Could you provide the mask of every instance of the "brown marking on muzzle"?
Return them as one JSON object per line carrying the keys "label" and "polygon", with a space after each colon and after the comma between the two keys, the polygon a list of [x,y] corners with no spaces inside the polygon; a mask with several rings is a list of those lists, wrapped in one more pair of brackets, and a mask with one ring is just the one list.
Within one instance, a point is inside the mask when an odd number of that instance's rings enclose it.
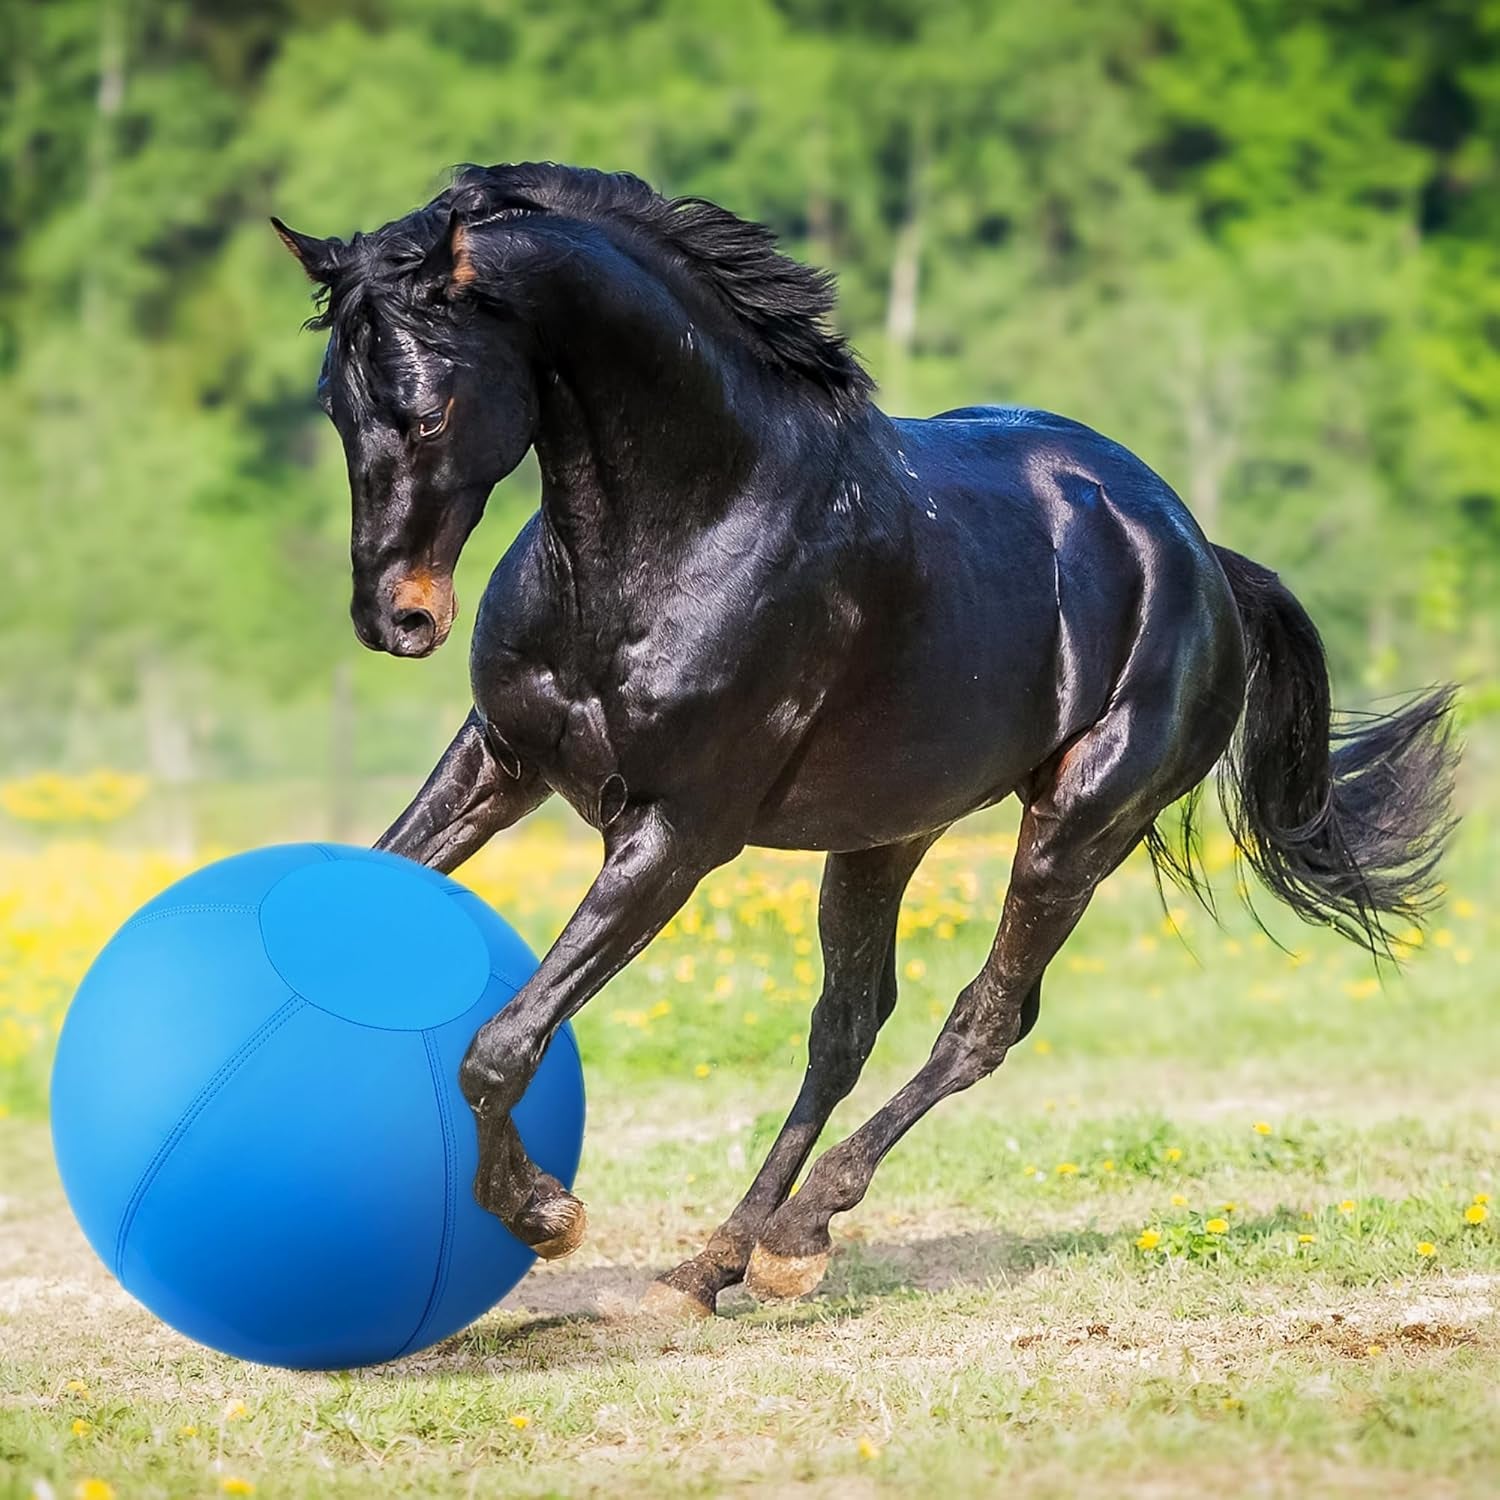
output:
{"label": "brown marking on muzzle", "polygon": [[456,605],[451,578],[440,577],[428,569],[419,568],[403,576],[395,585],[392,592],[392,608],[395,615],[412,610],[424,610],[431,616],[435,624],[439,641],[445,638],[451,628],[456,611]]}

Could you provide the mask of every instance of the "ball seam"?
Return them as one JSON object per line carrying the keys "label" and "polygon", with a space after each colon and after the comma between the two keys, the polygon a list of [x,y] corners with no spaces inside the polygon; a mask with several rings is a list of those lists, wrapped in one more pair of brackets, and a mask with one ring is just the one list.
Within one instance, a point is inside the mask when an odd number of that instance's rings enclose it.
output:
{"label": "ball seam", "polygon": [[307,1002],[294,992],[221,1066],[198,1093],[160,1145],[145,1169],[126,1205],[116,1238],[114,1274],[123,1285],[123,1261],[131,1228],[146,1194],[171,1153],[215,1095],[227,1084],[242,1065]]}
{"label": "ball seam", "polygon": [[444,1152],[444,1215],[438,1260],[430,1295],[415,1329],[393,1357],[401,1358],[417,1347],[439,1307],[445,1290],[451,1261],[456,1212],[455,1156],[456,1147],[446,1091],[443,1081],[441,1060],[432,1030],[424,1030],[422,1034],[442,1132]]}
{"label": "ball seam", "polygon": [[201,914],[255,914],[259,908],[254,903],[192,903],[151,910],[137,915],[124,924],[120,932],[128,932],[169,918]]}

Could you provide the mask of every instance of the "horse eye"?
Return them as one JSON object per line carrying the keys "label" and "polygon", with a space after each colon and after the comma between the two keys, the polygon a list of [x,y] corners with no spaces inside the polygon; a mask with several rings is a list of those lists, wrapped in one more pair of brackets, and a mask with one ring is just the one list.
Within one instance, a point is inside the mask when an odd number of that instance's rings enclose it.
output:
{"label": "horse eye", "polygon": [[447,425],[449,407],[445,407],[424,413],[418,419],[416,434],[420,439],[429,439],[441,433]]}

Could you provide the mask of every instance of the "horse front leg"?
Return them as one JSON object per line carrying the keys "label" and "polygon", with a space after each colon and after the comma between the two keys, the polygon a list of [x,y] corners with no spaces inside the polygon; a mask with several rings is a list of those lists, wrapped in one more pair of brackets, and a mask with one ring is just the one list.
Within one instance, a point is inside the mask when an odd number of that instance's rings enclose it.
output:
{"label": "horse front leg", "polygon": [[556,1258],[578,1247],[587,1223],[583,1204],[529,1159],[510,1117],[554,1033],[638,953],[676,913],[704,875],[737,852],[741,845],[684,835],[658,806],[628,808],[608,826],[604,867],[532,977],[505,1008],[478,1031],[460,1068],[460,1085],[475,1117],[479,1141],[479,1162],[474,1185],[475,1199],[543,1258]]}
{"label": "horse front leg", "polygon": [[447,873],[456,868],[492,836],[529,813],[550,794],[550,789],[535,772],[525,769],[515,757],[501,758],[496,740],[473,709],[413,801],[374,845]]}

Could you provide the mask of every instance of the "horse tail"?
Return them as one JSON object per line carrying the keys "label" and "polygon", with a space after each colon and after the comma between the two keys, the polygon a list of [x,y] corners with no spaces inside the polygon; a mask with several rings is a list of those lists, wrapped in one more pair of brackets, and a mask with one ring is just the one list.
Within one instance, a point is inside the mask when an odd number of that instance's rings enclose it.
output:
{"label": "horse tail", "polygon": [[1418,921],[1436,900],[1434,870],[1455,823],[1449,804],[1459,751],[1450,734],[1454,687],[1438,686],[1388,714],[1335,715],[1323,643],[1310,617],[1275,573],[1232,551],[1215,547],[1243,623],[1247,673],[1246,699],[1238,730],[1219,766],[1218,792],[1236,847],[1265,886],[1306,920],[1330,926],[1377,955],[1390,949],[1389,920]]}

